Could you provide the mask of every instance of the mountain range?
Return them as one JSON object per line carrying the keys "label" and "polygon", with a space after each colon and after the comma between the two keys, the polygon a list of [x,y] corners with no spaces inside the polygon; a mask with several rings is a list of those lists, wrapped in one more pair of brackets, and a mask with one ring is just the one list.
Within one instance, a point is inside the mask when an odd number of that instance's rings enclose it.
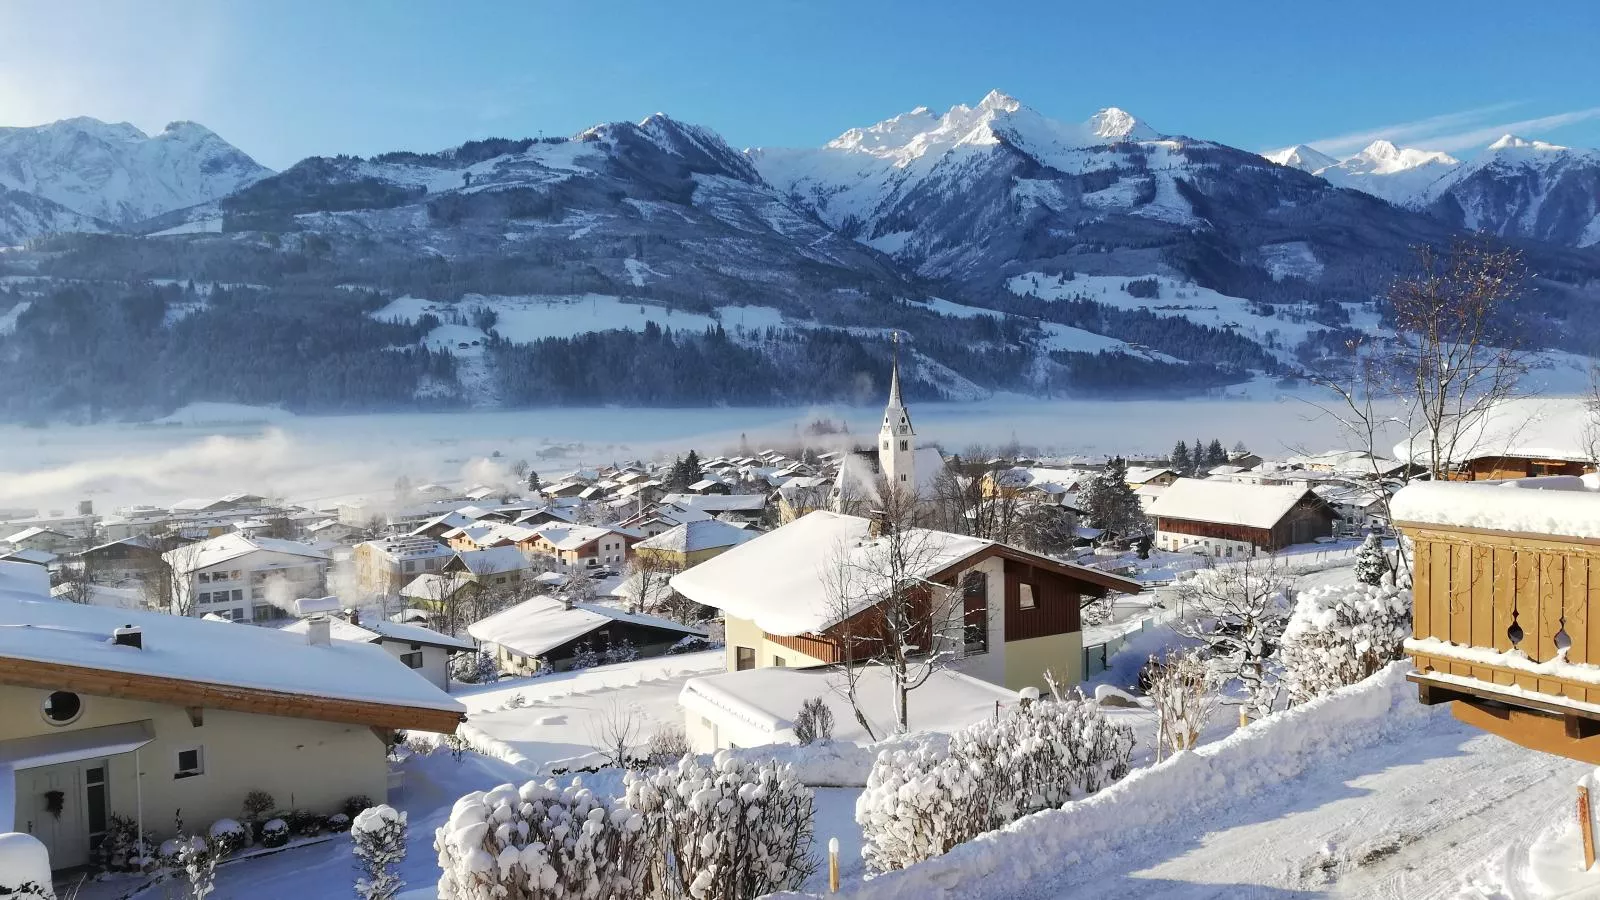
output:
{"label": "mountain range", "polygon": [[713,131],[660,115],[600,125],[568,138],[478,140],[444,152],[310,158],[274,174],[200,125],[177,122],[158,135],[84,119],[0,131],[0,244],[27,245],[0,255],[0,413],[14,416],[143,416],[199,400],[278,404],[307,411],[465,405],[791,403],[868,398],[879,392],[891,331],[908,334],[908,390],[925,397],[977,398],[997,390],[1120,396],[1206,390],[1261,377],[1286,378],[1334,365],[1352,336],[1386,334],[1380,296],[1420,243],[1443,245],[1464,231],[1485,231],[1519,246],[1536,277],[1517,308],[1534,346],[1600,356],[1600,223],[1595,206],[1600,154],[1507,138],[1469,162],[1380,142],[1343,161],[1302,145],[1268,156],[1160,130],[1123,110],[1107,107],[1080,124],[1056,121],[997,91],[973,106],[907,112],[815,147],[736,150]]}

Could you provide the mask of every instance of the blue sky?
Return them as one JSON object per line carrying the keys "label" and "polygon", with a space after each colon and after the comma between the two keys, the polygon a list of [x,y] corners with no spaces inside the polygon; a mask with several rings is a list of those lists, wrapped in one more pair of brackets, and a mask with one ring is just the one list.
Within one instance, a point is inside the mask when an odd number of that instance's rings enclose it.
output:
{"label": "blue sky", "polygon": [[1600,73],[1595,69],[1600,3],[1545,0],[1526,13],[1504,2],[1281,4],[1246,2],[1085,3],[1056,0],[973,3],[804,0],[768,2],[370,2],[351,0],[76,2],[69,0],[5,0],[0,12],[0,124],[29,125],[75,115],[130,121],[148,131],[180,118],[202,122],[268,165],[280,169],[307,155],[438,149],[478,137],[569,134],[600,121],[641,118],[656,111],[715,128],[736,146],[813,145],[921,104],[940,110],[999,88],[1051,117],[1080,121],[1104,105],[1122,106],[1163,132],[1189,134],[1259,151],[1305,141],[1333,154],[1353,152],[1375,137],[1466,155],[1505,131],[1577,146],[1600,146]]}

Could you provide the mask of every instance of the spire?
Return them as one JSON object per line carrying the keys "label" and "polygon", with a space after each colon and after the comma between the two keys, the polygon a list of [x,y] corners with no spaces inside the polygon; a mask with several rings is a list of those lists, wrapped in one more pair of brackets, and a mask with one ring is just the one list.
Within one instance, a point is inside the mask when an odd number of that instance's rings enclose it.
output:
{"label": "spire", "polygon": [[900,339],[898,329],[892,332],[892,367],[889,403],[890,407],[903,407],[902,401],[898,362],[898,351]]}

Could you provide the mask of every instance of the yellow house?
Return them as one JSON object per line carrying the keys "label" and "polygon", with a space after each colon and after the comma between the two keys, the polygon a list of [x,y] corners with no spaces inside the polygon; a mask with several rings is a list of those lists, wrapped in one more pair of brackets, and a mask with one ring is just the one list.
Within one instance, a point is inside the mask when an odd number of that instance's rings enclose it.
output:
{"label": "yellow house", "polygon": [[202,833],[218,818],[237,818],[246,793],[268,791],[281,807],[333,814],[354,794],[381,800],[388,790],[387,743],[397,728],[452,733],[464,716],[462,706],[377,645],[330,640],[327,620],[318,620],[305,636],[239,624],[38,599],[38,588],[14,563],[0,568],[0,685],[0,793],[14,790],[14,798],[0,804],[0,832],[29,832],[47,847],[53,869],[85,865],[116,815],[141,823],[160,839],[171,836],[175,815],[181,814],[187,829]]}
{"label": "yellow house", "polygon": [[634,547],[635,554],[642,559],[648,559],[664,568],[683,570],[702,563],[758,536],[758,532],[714,519],[707,519],[680,524],[660,534],[637,543]]}

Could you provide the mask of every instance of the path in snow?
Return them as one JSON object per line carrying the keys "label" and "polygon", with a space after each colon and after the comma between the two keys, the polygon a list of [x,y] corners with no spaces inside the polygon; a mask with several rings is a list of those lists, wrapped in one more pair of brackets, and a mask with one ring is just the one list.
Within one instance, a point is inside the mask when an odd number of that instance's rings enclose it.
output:
{"label": "path in snow", "polygon": [[1587,767],[1527,750],[1458,723],[1442,709],[1421,729],[1404,731],[1384,743],[1353,749],[1281,784],[1280,789],[1193,811],[1190,819],[1168,825],[1117,854],[1072,867],[1047,880],[1026,885],[984,885],[971,896],[1023,900],[1090,897],[1179,898],[1183,900],[1265,898],[1339,897],[1422,900],[1456,897],[1466,876],[1519,839],[1529,838],[1570,810],[1576,780]]}

